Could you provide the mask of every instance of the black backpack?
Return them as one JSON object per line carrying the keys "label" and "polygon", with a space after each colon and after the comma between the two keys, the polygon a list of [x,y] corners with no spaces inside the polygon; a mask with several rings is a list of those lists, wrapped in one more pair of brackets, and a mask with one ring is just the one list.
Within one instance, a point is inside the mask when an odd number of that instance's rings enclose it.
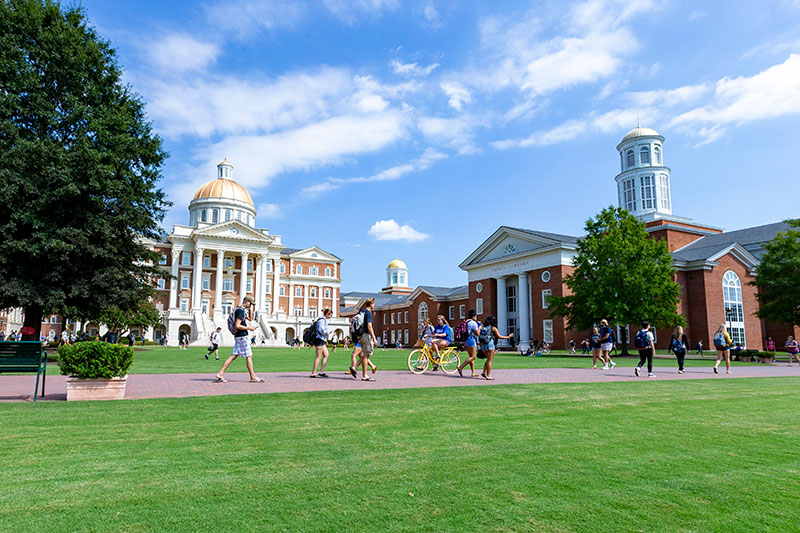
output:
{"label": "black backpack", "polygon": [[305,344],[312,344],[316,337],[317,327],[317,323],[319,319],[315,320],[311,326],[304,331],[303,335],[303,339],[302,339]]}

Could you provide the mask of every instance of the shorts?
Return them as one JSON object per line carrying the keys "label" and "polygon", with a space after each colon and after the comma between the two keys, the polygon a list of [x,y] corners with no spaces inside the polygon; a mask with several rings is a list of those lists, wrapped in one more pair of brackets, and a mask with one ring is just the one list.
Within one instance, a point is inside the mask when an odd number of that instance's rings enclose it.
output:
{"label": "shorts", "polygon": [[366,333],[360,337],[360,343],[362,350],[363,354],[368,357],[371,356],[374,351],[374,347],[369,333]]}
{"label": "shorts", "polygon": [[218,349],[218,345],[216,344],[212,344],[208,349],[209,352],[213,352],[217,350]]}
{"label": "shorts", "polygon": [[252,351],[250,346],[248,337],[246,336],[234,337],[235,344],[233,348],[232,355],[246,358],[252,356]]}
{"label": "shorts", "polygon": [[314,338],[311,344],[316,347],[320,346],[324,346],[328,343],[323,339],[317,338]]}
{"label": "shorts", "polygon": [[488,343],[480,343],[480,349],[485,352],[487,352],[495,350],[495,345],[493,340]]}
{"label": "shorts", "polygon": [[603,343],[599,346],[602,351],[609,352],[613,350],[613,343]]}
{"label": "shorts", "polygon": [[475,336],[469,336],[464,342],[464,347],[467,348],[472,348],[477,346],[477,343],[474,337]]}

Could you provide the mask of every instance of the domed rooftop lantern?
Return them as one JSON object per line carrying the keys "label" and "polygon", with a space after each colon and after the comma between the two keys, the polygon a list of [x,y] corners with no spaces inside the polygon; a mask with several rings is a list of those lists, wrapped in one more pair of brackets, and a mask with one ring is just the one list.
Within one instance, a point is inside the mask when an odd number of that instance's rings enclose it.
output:
{"label": "domed rooftop lantern", "polygon": [[254,203],[247,190],[241,185],[233,180],[233,165],[226,159],[217,164],[217,178],[204,183],[197,191],[189,205],[190,217],[190,225],[195,226],[199,224],[216,224],[236,220],[250,226],[254,226],[256,214]]}

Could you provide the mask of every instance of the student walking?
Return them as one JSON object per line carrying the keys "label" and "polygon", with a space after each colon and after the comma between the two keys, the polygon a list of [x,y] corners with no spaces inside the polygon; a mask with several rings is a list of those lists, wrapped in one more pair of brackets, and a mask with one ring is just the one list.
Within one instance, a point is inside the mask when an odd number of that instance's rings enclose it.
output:
{"label": "student walking", "polygon": [[682,326],[677,326],[675,329],[670,342],[670,349],[676,357],[677,359],[679,369],[678,371],[679,375],[684,373],[684,361],[687,350],[688,342],[687,336],[684,333]]}
{"label": "student walking", "polygon": [[576,354],[576,344],[574,340],[570,338],[569,342],[570,350],[570,354],[572,355]]}
{"label": "student walking", "polygon": [[702,340],[698,340],[698,341],[696,344],[696,355],[700,355],[703,356],[703,344]]}
{"label": "student walking", "polygon": [[254,304],[254,300],[252,296],[246,295],[242,301],[241,305],[234,310],[234,345],[231,356],[225,361],[221,369],[216,376],[218,382],[224,383],[228,381],[223,377],[226,370],[236,357],[242,357],[245,359],[248,372],[250,376],[250,382],[257,383],[264,383],[263,379],[255,375],[252,362],[252,351],[248,337],[248,332],[256,329],[255,325],[247,326],[247,320],[253,318],[248,316],[248,312]]}
{"label": "student walking", "polygon": [[767,351],[769,351],[775,353],[776,349],[776,344],[772,337],[768,337],[767,344],[766,342]]}
{"label": "student walking", "polygon": [[[351,353],[351,364],[349,368],[349,373],[353,378],[357,378],[357,373],[356,369],[359,363],[359,357],[362,353],[362,349],[359,337],[356,332],[355,325],[360,314],[363,314],[363,310],[358,314],[351,318],[350,325],[350,339],[349,339],[353,346]],[[377,367],[371,360],[367,360],[373,374],[377,371]],[[346,348],[348,339],[345,337],[345,350]],[[360,319],[363,320],[363,315]]]}
{"label": "student walking", "polygon": [[800,364],[800,355],[797,354],[800,352],[800,346],[798,346],[798,342],[791,336],[788,336],[785,345],[789,358],[789,362],[787,366],[792,366],[793,362],[793,357],[797,359]]}
{"label": "student walking", "polygon": [[486,359],[481,377],[487,380],[494,380],[495,378],[491,377],[492,364],[495,351],[495,341],[501,339],[511,339],[514,335],[513,331],[507,335],[501,335],[497,327],[497,320],[494,315],[490,315],[484,321],[478,334],[481,350],[485,353]]}
{"label": "student walking", "polygon": [[648,377],[656,377],[653,373],[653,356],[655,351],[654,336],[650,329],[650,323],[643,320],[641,329],[637,334],[634,340],[635,347],[639,350],[640,360],[634,371],[637,378],[640,374],[640,370],[647,361]]}
{"label": "student walking", "polygon": [[601,363],[604,363],[604,367],[607,369],[608,365],[603,358],[599,340],[600,338],[598,327],[594,326],[588,344],[590,351],[591,349],[593,365],[592,369],[597,369],[597,363],[598,359]]}
{"label": "student walking", "polygon": [[467,366],[469,366],[471,370],[471,377],[476,377],[475,366],[474,362],[476,357],[478,346],[478,336],[480,327],[476,319],[476,313],[474,309],[468,311],[468,317],[466,325],[467,337],[464,343],[465,350],[467,351],[468,358],[458,368],[459,375],[463,376],[463,369]]}
{"label": "student walking", "polygon": [[725,324],[721,324],[713,337],[713,341],[717,354],[717,359],[713,369],[714,373],[718,374],[718,367],[724,356],[726,366],[726,373],[731,375],[730,354],[730,348],[732,344],[731,336],[730,338]]}
{"label": "student walking", "polygon": [[362,352],[355,367],[362,365],[362,381],[375,381],[374,378],[367,375],[367,369],[369,365],[369,360],[374,351],[374,347],[377,343],[377,339],[374,332],[373,325],[373,318],[374,298],[368,298],[362,311],[364,315],[363,317],[364,325],[360,332],[359,341]]}
{"label": "student walking", "polygon": [[613,369],[616,365],[611,359],[610,353],[614,348],[614,339],[612,331],[607,320],[603,319],[600,322],[600,328],[599,332],[600,338],[599,340],[602,353],[602,358],[605,363],[602,369],[605,370]]}
{"label": "student walking", "polygon": [[219,361],[218,349],[221,342],[221,337],[220,333],[221,331],[221,327],[218,327],[212,334],[210,338],[210,342],[211,344],[205,357],[208,361],[210,353],[215,353],[215,359]]}
{"label": "student walking", "polygon": [[[327,344],[329,334],[329,330],[327,320],[332,316],[332,312],[329,308],[322,309],[322,315],[312,326],[314,330],[313,336],[311,342],[315,349],[315,357],[310,378],[326,377],[325,368],[329,355]],[[319,369],[319,373],[317,373],[317,367],[321,360],[321,365]]]}

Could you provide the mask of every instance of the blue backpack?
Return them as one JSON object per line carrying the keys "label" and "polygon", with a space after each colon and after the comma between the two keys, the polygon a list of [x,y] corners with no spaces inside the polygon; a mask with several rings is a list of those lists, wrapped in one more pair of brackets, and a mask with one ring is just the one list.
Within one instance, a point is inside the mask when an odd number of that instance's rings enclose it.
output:
{"label": "blue backpack", "polygon": [[492,326],[486,325],[480,327],[479,334],[479,341],[483,344],[488,344],[493,340],[492,335]]}
{"label": "blue backpack", "polygon": [[649,347],[650,343],[647,334],[648,332],[645,330],[640,330],[636,335],[634,339],[634,346],[638,349],[644,349]]}

